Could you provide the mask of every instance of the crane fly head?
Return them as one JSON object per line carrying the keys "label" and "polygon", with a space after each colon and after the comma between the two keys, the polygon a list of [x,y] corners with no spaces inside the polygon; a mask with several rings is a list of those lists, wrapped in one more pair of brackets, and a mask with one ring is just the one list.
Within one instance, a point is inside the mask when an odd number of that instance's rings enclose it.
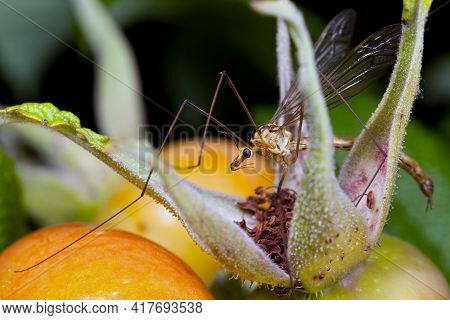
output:
{"label": "crane fly head", "polygon": [[247,147],[245,147],[239,149],[239,155],[231,162],[230,167],[231,171],[235,171],[240,169],[245,161],[253,156],[253,150]]}

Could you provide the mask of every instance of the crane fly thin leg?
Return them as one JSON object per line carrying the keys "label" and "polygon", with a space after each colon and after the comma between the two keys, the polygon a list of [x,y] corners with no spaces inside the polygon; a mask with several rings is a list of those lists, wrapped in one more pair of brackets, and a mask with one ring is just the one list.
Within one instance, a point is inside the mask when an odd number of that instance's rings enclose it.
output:
{"label": "crane fly thin leg", "polygon": [[[193,169],[200,166],[201,164],[203,152],[206,140],[207,131],[211,120],[212,120],[212,115],[217,99],[220,90],[222,86],[223,80],[225,79],[233,93],[251,122],[253,126],[257,129],[257,126],[248,108],[239,93],[237,89],[232,80],[226,71],[222,71],[219,78],[213,97],[207,116],[205,127],[200,145],[200,150],[197,162],[193,165],[185,167],[176,167],[182,169]],[[194,109],[198,109],[192,103],[188,102]],[[217,119],[215,122],[218,123]]]}
{"label": "crane fly thin leg", "polygon": [[278,184],[277,191],[277,197],[278,197],[281,191],[284,180],[286,176],[288,167],[286,163],[283,162],[282,165],[282,174],[280,180]]}
{"label": "crane fly thin leg", "polygon": [[[247,142],[246,142],[235,133],[231,130],[225,125],[211,115],[210,117],[211,121],[212,121],[218,125],[221,129],[225,131],[231,140],[238,146],[239,144],[247,146],[249,146]],[[209,116],[209,113],[204,110],[200,107],[188,100],[185,100],[186,105],[190,107],[198,112],[204,116],[207,117]]]}
{"label": "crane fly thin leg", "polygon": [[200,166],[201,165],[202,157],[206,139],[206,137],[212,114],[217,98],[220,89],[223,81],[224,76],[225,75],[221,74],[215,90],[211,104],[208,112],[205,126],[200,145],[200,150],[199,155],[197,161],[194,165],[192,165],[185,167],[179,167],[177,168],[184,169],[193,169]]}
{"label": "crane fly thin leg", "polygon": [[296,291],[296,285],[297,281],[291,271],[292,270],[290,260],[288,249],[288,231],[286,228],[285,224],[283,224],[283,231],[282,236],[284,249],[286,256],[288,268],[289,279],[290,279],[291,293],[295,299],[293,300],[297,300]]}
{"label": "crane fly thin leg", "polygon": [[300,115],[298,128],[297,137],[296,147],[294,155],[292,161],[292,163],[295,163],[297,160],[299,155],[301,142],[302,138],[303,117],[303,106]]}
{"label": "crane fly thin leg", "polygon": [[361,201],[363,197],[367,192],[384,164],[387,157],[387,155],[383,148],[379,144],[378,142],[362,120],[357,114],[346,100],[342,95],[336,88],[332,82],[321,72],[319,71],[320,74],[329,85],[336,93],[346,106],[352,113],[358,121],[364,130],[366,131],[370,138],[376,146],[379,151],[383,156],[383,159],[361,195],[355,205],[356,208]]}
{"label": "crane fly thin leg", "polygon": [[226,71],[221,71],[221,76],[225,77],[226,80],[229,85],[235,96],[239,102],[242,108],[246,114],[254,128],[255,130],[259,129],[253,118],[248,108],[244,102],[238,91],[231,78]]}
{"label": "crane fly thin leg", "polygon": [[[288,249],[288,234],[289,234],[285,224],[283,223],[282,227],[283,229],[282,236],[284,249],[286,256],[288,267],[288,272],[290,280],[291,290],[291,292],[295,300],[297,300],[295,289],[296,289],[296,280],[291,271],[292,269],[291,267],[289,254]],[[278,199],[282,188],[282,185],[287,173],[288,166],[286,162],[283,162],[282,165],[283,170],[282,171],[282,175],[279,182],[277,189],[277,197]]]}
{"label": "crane fly thin leg", "polygon": [[[15,272],[24,272],[34,268],[44,263],[52,258],[56,256],[60,253],[71,247],[97,230],[129,208],[134,204],[144,197],[147,188],[154,170],[153,167],[149,172],[144,185],[141,192],[139,196],[122,208],[113,214],[96,226],[76,239],[64,246],[60,249],[56,251],[42,260],[28,267],[19,270],[15,270]],[[188,101],[184,101],[180,107],[159,149],[158,154],[158,158],[161,153],[173,129],[175,124]]]}

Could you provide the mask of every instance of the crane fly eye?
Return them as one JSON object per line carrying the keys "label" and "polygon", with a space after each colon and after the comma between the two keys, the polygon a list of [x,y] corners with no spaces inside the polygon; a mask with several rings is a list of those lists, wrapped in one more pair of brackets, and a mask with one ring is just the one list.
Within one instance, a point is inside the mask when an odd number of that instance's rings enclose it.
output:
{"label": "crane fly eye", "polygon": [[248,158],[250,158],[252,155],[252,153],[250,149],[246,148],[244,148],[242,153],[243,157]]}

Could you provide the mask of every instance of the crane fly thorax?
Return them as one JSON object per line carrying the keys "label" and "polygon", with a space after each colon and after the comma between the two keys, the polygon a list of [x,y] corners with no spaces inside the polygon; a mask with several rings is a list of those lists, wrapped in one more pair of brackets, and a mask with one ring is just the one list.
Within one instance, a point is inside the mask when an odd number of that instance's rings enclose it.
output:
{"label": "crane fly thorax", "polygon": [[279,125],[273,124],[269,124],[260,126],[251,139],[251,143],[255,152],[260,152],[264,157],[274,158],[278,162],[284,161],[289,158],[290,158],[292,153],[295,148],[295,144],[293,141],[292,133],[284,129],[280,129]]}
{"label": "crane fly thorax", "polygon": [[292,154],[295,150],[295,142],[293,142],[292,134],[289,131],[280,129],[279,125],[273,124],[267,124],[259,127],[253,135],[250,141],[251,146],[240,148],[238,156],[234,159],[230,165],[230,169],[234,171],[242,168],[245,161],[253,156],[256,151],[265,157],[274,159],[278,163],[285,165],[289,165]]}

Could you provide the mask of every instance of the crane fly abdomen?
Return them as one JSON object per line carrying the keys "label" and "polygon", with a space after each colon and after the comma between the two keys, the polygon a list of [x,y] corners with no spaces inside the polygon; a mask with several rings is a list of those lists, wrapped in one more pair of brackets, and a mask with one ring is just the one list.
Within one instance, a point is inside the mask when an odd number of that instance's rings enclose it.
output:
{"label": "crane fly abdomen", "polygon": [[420,166],[417,162],[410,157],[402,153],[399,160],[399,164],[401,168],[412,176],[415,181],[419,184],[422,192],[428,199],[427,208],[433,208],[432,196],[434,191],[434,185],[432,180],[425,172]]}

